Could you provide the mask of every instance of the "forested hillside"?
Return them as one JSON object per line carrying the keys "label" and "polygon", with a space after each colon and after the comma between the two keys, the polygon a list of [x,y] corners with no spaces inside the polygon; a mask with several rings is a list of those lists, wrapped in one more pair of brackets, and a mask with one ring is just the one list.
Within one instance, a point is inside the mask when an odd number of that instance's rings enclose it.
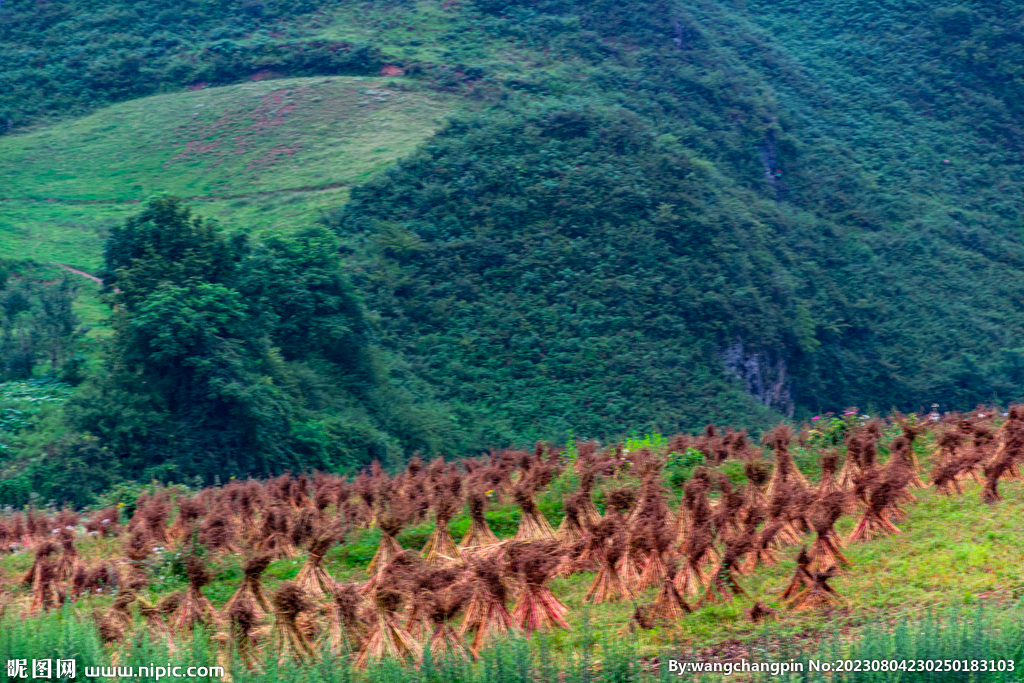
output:
{"label": "forested hillside", "polygon": [[694,426],[721,413],[756,415],[725,383],[730,373],[764,405],[787,412],[850,405],[912,409],[937,401],[948,406],[1018,398],[1022,376],[1021,322],[1020,137],[1013,123],[1013,68],[990,52],[1012,57],[1022,37],[1005,13],[926,6],[868,12],[868,3],[773,3],[737,9],[730,3],[542,3],[476,3],[463,15],[502,35],[520,36],[542,50],[549,61],[513,84],[502,103],[455,122],[431,146],[356,192],[335,223],[367,264],[364,287],[396,346],[404,347],[451,396],[506,414],[519,425],[575,424],[593,434],[608,424]]}
{"label": "forested hillside", "polygon": [[[961,408],[1024,399],[1024,273],[1021,104],[1024,10],[1010,3],[742,2],[608,1],[324,3],[34,3],[6,0],[0,10],[0,160],[19,161],[0,200],[0,240],[14,260],[5,293],[5,379],[58,376],[77,387],[49,416],[4,435],[5,472],[24,475],[18,497],[38,488],[42,457],[108,473],[96,490],[122,478],[258,473],[309,468],[353,469],[385,454],[396,463],[415,450],[460,453],[532,441],[697,429],[711,420],[759,428],[775,420],[856,405],[867,411]],[[43,255],[77,265],[104,263],[106,329],[85,334],[70,317],[53,329],[41,322],[54,277],[34,271]],[[380,104],[390,96],[345,79],[267,95],[276,79],[340,74],[358,78],[402,75],[389,86],[428,107],[421,112]],[[235,127],[207,128],[199,107],[224,101],[252,144],[232,143]],[[125,146],[125,120],[148,126],[122,166],[84,161],[93,145],[105,161]],[[100,112],[88,128],[67,120],[112,103],[159,93],[123,119]],[[192,90],[266,78],[267,91],[186,100]],[[165,268],[187,251],[190,226],[210,236],[191,273]],[[172,199],[113,209],[157,191],[193,192],[207,202],[190,213]],[[277,156],[258,168],[248,159],[218,158],[233,144]],[[396,116],[403,135],[383,135],[383,112]],[[310,305],[294,313],[281,297],[299,296]],[[343,139],[338,126],[360,131],[358,144]],[[189,338],[172,349],[160,347],[177,334]],[[443,101],[445,121],[428,120]]]}

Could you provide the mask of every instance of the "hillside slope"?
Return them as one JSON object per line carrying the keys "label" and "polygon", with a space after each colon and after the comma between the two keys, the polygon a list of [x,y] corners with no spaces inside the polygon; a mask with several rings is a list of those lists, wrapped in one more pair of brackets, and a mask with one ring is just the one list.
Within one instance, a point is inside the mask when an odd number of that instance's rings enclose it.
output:
{"label": "hillside slope", "polygon": [[[632,431],[694,430],[709,420],[759,428],[786,414],[798,418],[852,404],[872,412],[940,404],[945,410],[1024,399],[1023,139],[1017,122],[1021,10],[977,2],[881,7],[865,0],[793,2],[544,0],[289,5],[198,7],[164,36],[152,24],[131,25],[132,47],[117,48],[112,37],[155,1],[130,8],[103,0],[111,15],[101,22],[76,3],[30,20],[21,0],[2,9],[0,39],[18,47],[6,56],[28,69],[68,32],[85,40],[81,60],[64,54],[45,77],[75,86],[78,99],[51,99],[46,111],[20,110],[13,128],[163,89],[180,92],[115,105],[88,118],[0,139],[0,156],[15,168],[0,204],[0,244],[14,255],[90,268],[97,266],[105,227],[154,191],[180,194],[230,228],[289,233],[318,219],[335,230],[378,343],[411,383],[435,400],[449,449],[470,450],[577,434],[611,439]],[[265,77],[275,79],[191,92],[183,89]],[[30,55],[28,44],[39,37],[48,47]],[[354,80],[385,71],[401,78]]]}
{"label": "hillside slope", "polygon": [[344,201],[350,188],[410,152],[432,133],[452,107],[452,98],[428,93],[393,79],[332,77],[311,79],[284,79],[155,96],[112,106],[87,117],[0,139],[0,156],[10,168],[0,199],[0,242],[7,256],[96,268],[100,263],[106,228],[138,210],[135,204],[151,195],[167,193],[191,199],[205,216],[219,218],[237,228],[289,232],[315,223],[321,211]]}
{"label": "hillside slope", "polygon": [[631,429],[692,429],[720,409],[756,425],[758,405],[799,415],[844,405],[914,410],[937,401],[950,408],[1021,398],[1024,247],[1021,242],[1021,157],[1005,70],[993,78],[962,77],[962,54],[997,33],[1004,46],[1018,40],[1008,17],[967,9],[967,41],[951,45],[946,10],[918,7],[867,12],[867,3],[812,4],[818,22],[800,17],[795,3],[739,7],[731,3],[479,2],[463,6],[461,20],[540,51],[547,57],[504,86],[513,93],[491,110],[463,118],[396,171],[359,189],[335,220],[368,275],[362,283],[390,331],[389,340],[450,396],[511,420],[526,434],[578,428],[591,435]]}

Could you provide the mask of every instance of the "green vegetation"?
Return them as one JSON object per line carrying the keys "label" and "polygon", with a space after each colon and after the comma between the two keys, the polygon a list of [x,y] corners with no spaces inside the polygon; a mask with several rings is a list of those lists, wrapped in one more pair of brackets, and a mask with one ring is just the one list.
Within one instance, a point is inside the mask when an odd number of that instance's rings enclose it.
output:
{"label": "green vegetation", "polygon": [[[6,255],[99,273],[108,236],[153,194],[185,197],[198,214],[263,245],[322,223],[338,235],[344,271],[361,298],[374,379],[357,390],[346,384],[328,409],[270,366],[279,340],[270,329],[256,374],[280,393],[276,415],[301,414],[304,427],[281,442],[357,443],[359,464],[384,451],[395,464],[416,449],[470,454],[496,446],[579,435],[610,440],[632,432],[695,430],[707,421],[741,423],[756,431],[785,414],[798,419],[841,406],[914,410],[938,401],[944,410],[1024,399],[1022,204],[1017,109],[1020,8],[972,2],[878,8],[863,0],[705,3],[520,1],[178,5],[70,2],[42,11],[15,0],[0,7],[0,64],[10,85],[0,99],[13,134],[0,139],[0,158],[11,167],[0,203],[0,246]],[[83,283],[73,311],[90,326],[85,392],[102,383],[100,343],[122,333],[103,326],[103,305]],[[374,428],[351,442],[313,414]],[[327,460],[320,456],[270,458],[267,470]],[[72,403],[62,428],[78,434],[84,423]],[[127,457],[108,432],[99,445]],[[249,433],[234,412],[225,430]]]}
{"label": "green vegetation", "polygon": [[[745,10],[723,2],[685,8],[649,3],[475,3],[459,19],[543,52],[551,60],[504,84],[507,98],[485,110],[458,119],[415,156],[357,190],[334,222],[351,246],[370,308],[381,311],[386,343],[400,350],[445,397],[510,421],[522,435],[563,434],[569,425],[594,436],[634,429],[692,429],[724,412],[755,426],[765,417],[757,403],[797,414],[850,404],[911,409],[936,401],[951,406],[1020,398],[1019,304],[1022,261],[1012,140],[970,123],[979,111],[945,99],[949,115],[940,119],[922,102],[894,109],[899,99],[886,75],[937,82],[942,73],[927,66],[932,59],[957,60],[939,23],[929,20],[912,38],[934,48],[871,60],[876,38],[855,1],[843,13],[822,2],[816,22],[775,3]],[[825,27],[861,59],[842,64],[825,58]],[[1003,16],[965,9],[978,36],[997,31]],[[975,78],[969,87],[993,109],[1006,91]],[[900,9],[907,21],[932,9]],[[906,35],[898,22],[881,30]]]}
{"label": "green vegetation", "polygon": [[[265,671],[251,671],[236,665],[233,680],[243,683],[268,681],[316,681],[320,683],[360,683],[364,681],[405,681],[411,683],[504,683],[511,681],[538,683],[641,683],[678,680],[699,681],[735,680],[736,675],[724,677],[720,674],[680,677],[668,670],[669,657],[691,662],[723,663],[721,659],[681,648],[661,650],[657,666],[646,666],[631,641],[603,631],[595,633],[569,657],[558,657],[549,638],[509,638],[486,649],[475,665],[445,658],[436,661],[428,655],[417,669],[389,659],[364,671],[353,670],[347,657],[335,659],[328,656],[316,664],[277,663],[272,657]],[[969,652],[972,659],[1011,662],[1016,670],[981,674],[968,672],[928,672],[912,680],[940,683],[967,681],[999,683],[1017,681],[1024,658],[1021,653],[1021,605],[1007,610],[976,609],[929,613],[919,619],[902,621],[892,630],[886,622],[873,623],[858,640],[837,633],[817,646],[796,644],[751,652],[756,661],[793,661],[805,664],[802,680],[810,682],[878,683],[908,680],[906,672],[850,672],[840,676],[808,671],[807,662],[812,659],[833,662],[840,658],[886,660],[960,660]],[[109,666],[109,659],[92,624],[68,609],[29,622],[7,616],[0,631],[0,658],[37,659],[77,658],[76,680],[103,680],[84,676],[84,666]],[[167,652],[166,644],[140,637],[118,662],[121,667],[158,665],[210,667],[223,665],[215,659],[215,646],[208,634],[199,629],[191,650]],[[779,680],[767,674],[756,674],[749,681]]]}
{"label": "green vegetation", "polygon": [[277,0],[253,3],[242,0],[213,4],[196,2],[174,3],[158,0],[130,4],[118,2],[69,2],[40,7],[26,0],[8,0],[0,10],[0,93],[0,116],[6,132],[46,115],[80,113],[108,102],[143,96],[199,82],[234,82],[258,73],[283,72],[295,76],[344,74],[376,75],[382,64],[379,51],[365,45],[311,40],[303,22],[318,23],[315,13],[328,3],[302,0]]}
{"label": "green vegetation", "polygon": [[138,211],[137,203],[155,194],[168,193],[190,198],[204,215],[253,230],[288,232],[312,226],[322,212],[344,201],[349,188],[409,153],[435,129],[450,107],[451,97],[421,91],[414,84],[398,79],[332,77],[311,79],[285,79],[151,97],[114,106],[90,116],[26,134],[0,138],[0,155],[11,168],[3,188],[3,213],[0,217],[0,245],[9,257],[60,262],[93,272],[101,263],[103,243],[111,227]]}

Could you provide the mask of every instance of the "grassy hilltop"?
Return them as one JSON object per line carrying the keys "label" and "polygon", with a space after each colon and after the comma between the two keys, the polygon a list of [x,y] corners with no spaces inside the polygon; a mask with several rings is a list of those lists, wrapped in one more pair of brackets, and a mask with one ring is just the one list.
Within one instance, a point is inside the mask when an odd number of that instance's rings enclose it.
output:
{"label": "grassy hilltop", "polygon": [[450,109],[451,98],[423,91],[396,79],[349,77],[275,80],[157,96],[116,105],[90,116],[0,140],[0,153],[12,169],[5,181],[0,244],[9,258],[55,261],[95,272],[101,264],[103,242],[110,226],[137,210],[136,204],[155,194],[172,194],[190,199],[204,215],[258,232],[270,230],[286,233],[315,223],[321,213],[345,202],[349,189],[409,153],[436,129]]}

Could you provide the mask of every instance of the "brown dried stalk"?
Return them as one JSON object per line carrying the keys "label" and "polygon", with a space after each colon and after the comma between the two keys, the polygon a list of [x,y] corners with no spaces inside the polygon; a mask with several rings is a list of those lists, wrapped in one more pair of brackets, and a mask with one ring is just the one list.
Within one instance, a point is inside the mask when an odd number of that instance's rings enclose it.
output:
{"label": "brown dried stalk", "polygon": [[616,562],[615,569],[622,583],[629,595],[638,595],[642,590],[641,568],[646,564],[651,547],[648,535],[641,530],[639,532],[631,531],[626,534],[625,549]]}
{"label": "brown dried stalk", "polygon": [[472,635],[469,645],[471,654],[476,657],[484,646],[493,639],[503,637],[516,627],[512,616],[506,607],[510,589],[508,582],[503,575],[500,561],[494,555],[474,559],[469,568],[470,574],[469,584],[472,592],[464,617],[459,629],[459,635],[465,638]]}
{"label": "brown dried stalk", "polygon": [[271,608],[263,592],[262,579],[262,574],[269,566],[273,558],[271,553],[261,553],[247,560],[243,569],[243,582],[223,607],[222,612],[228,614],[234,609],[236,604],[242,604],[237,609],[247,613],[251,612],[256,615],[256,618],[262,620],[270,613]]}
{"label": "brown dried stalk", "polygon": [[810,572],[810,583],[798,594],[792,599],[791,608],[798,611],[839,606],[842,600],[836,592],[827,582],[839,574],[838,567],[832,567],[827,570]]}
{"label": "brown dried stalk", "polygon": [[582,499],[587,496],[581,492],[577,492],[566,497],[563,504],[565,515],[562,522],[556,532],[558,538],[564,545],[569,546],[585,538],[589,532],[588,528],[582,518]]}
{"label": "brown dried stalk", "polygon": [[673,532],[672,528],[665,519],[657,516],[643,516],[638,521],[638,529],[636,533],[643,534],[646,540],[647,555],[641,568],[638,591],[642,591],[649,587],[662,584],[666,573],[666,567],[672,552]]}
{"label": "brown dried stalk", "polygon": [[746,498],[738,491],[733,488],[727,476],[722,473],[718,473],[717,486],[721,494],[719,501],[713,510],[712,523],[719,538],[728,539],[732,534],[741,532],[739,515]]}
{"label": "brown dried stalk", "polygon": [[[580,519],[585,528],[589,528],[596,524],[602,517],[592,498],[593,490],[598,472],[598,464],[593,464],[581,472],[579,493],[582,494],[580,500],[581,510]],[[590,442],[594,444],[595,454],[596,452],[596,442]]]}
{"label": "brown dried stalk", "polygon": [[292,661],[307,663],[314,659],[313,647],[307,636],[304,628],[300,628],[298,621],[300,615],[313,609],[314,605],[300,588],[294,583],[286,581],[281,584],[274,596],[273,601],[275,616],[275,623],[273,631],[273,651],[277,653],[279,665]]}
{"label": "brown dried stalk", "polygon": [[176,611],[172,623],[172,629],[178,632],[190,631],[196,623],[210,624],[214,615],[213,606],[200,589],[211,581],[210,575],[199,557],[193,555],[186,560],[186,572],[188,576],[189,586]]}
{"label": "brown dried stalk", "polygon": [[33,588],[33,597],[29,612],[34,613],[41,609],[47,610],[60,600],[55,583],[56,577],[56,565],[51,558],[57,551],[57,545],[50,541],[46,541],[38,544],[35,549],[33,565],[22,579],[22,583]]}
{"label": "brown dried stalk", "polygon": [[242,535],[247,541],[251,542],[258,529],[256,517],[257,511],[263,504],[263,496],[262,489],[257,482],[249,482],[248,484],[242,485],[238,493],[238,500],[237,509]]}
{"label": "brown dried stalk", "polygon": [[358,585],[354,584],[338,585],[334,595],[334,602],[330,622],[330,647],[333,654],[338,655],[358,652],[364,645],[369,635],[369,630],[366,623],[359,615],[359,608],[363,599]]}
{"label": "brown dried stalk", "polygon": [[124,583],[131,588],[140,589],[148,585],[148,579],[144,567],[145,560],[151,555],[153,549],[148,534],[144,531],[134,531],[128,537],[124,544],[124,549],[127,560],[128,569],[124,578]]}
{"label": "brown dried stalk", "polygon": [[594,528],[591,538],[592,551],[600,563],[600,567],[583,601],[598,604],[606,602],[614,602],[635,597],[634,589],[638,581],[631,584],[624,582],[618,570],[619,561],[626,552],[626,536],[622,527],[622,521],[618,515],[610,514]]}
{"label": "brown dried stalk", "polygon": [[84,523],[86,532],[91,536],[100,536],[105,538],[118,536],[121,531],[121,526],[118,522],[121,516],[116,507],[113,507],[95,511]]}
{"label": "brown dried stalk", "polygon": [[525,476],[513,490],[513,500],[520,509],[521,515],[519,526],[514,541],[519,542],[527,542],[543,540],[555,540],[557,536],[551,525],[539,509],[534,500],[536,493],[550,482],[552,472],[548,466],[541,465],[535,467]]}
{"label": "brown dried stalk", "polygon": [[861,517],[848,538],[847,543],[870,540],[876,537],[902,533],[890,520],[894,516],[902,517],[902,512],[898,507],[898,502],[909,480],[909,473],[902,468],[888,470],[886,478],[878,480],[868,489],[867,504]]}
{"label": "brown dried stalk", "polygon": [[461,505],[461,495],[462,477],[451,468],[446,474],[438,478],[431,492],[431,504],[435,514],[435,526],[422,551],[423,558],[430,564],[463,564],[463,558],[448,529],[448,524]]}
{"label": "brown dried stalk", "polygon": [[150,636],[154,640],[159,640],[165,643],[169,652],[174,653],[177,649],[173,639],[171,631],[164,619],[158,606],[140,596],[136,598],[136,603],[143,618],[147,630]]}
{"label": "brown dried stalk", "polygon": [[227,630],[227,638],[239,660],[249,670],[257,670],[260,665],[260,644],[265,628],[260,625],[266,616],[257,612],[251,603],[236,602],[223,612]]}
{"label": "brown dried stalk", "polygon": [[171,526],[168,532],[168,537],[173,540],[187,540],[191,537],[193,530],[198,524],[200,519],[205,512],[205,508],[201,501],[194,498],[184,498],[179,503],[177,517]]}
{"label": "brown dried stalk", "polygon": [[209,549],[215,552],[235,553],[240,552],[237,544],[238,532],[233,516],[230,510],[224,506],[218,506],[212,510],[208,516],[199,527],[199,541]]}
{"label": "brown dried stalk", "polygon": [[74,532],[66,527],[61,527],[58,534],[58,539],[62,548],[62,552],[55,568],[55,579],[58,581],[65,581],[71,579],[79,568],[83,566],[83,562],[78,553],[75,544],[75,536]]}
{"label": "brown dried stalk", "polygon": [[821,479],[817,488],[816,497],[820,499],[825,497],[837,491],[842,491],[845,489],[840,486],[836,478],[838,465],[840,457],[839,453],[833,450],[823,453],[819,460],[822,471]]}
{"label": "brown dried stalk", "polygon": [[928,424],[913,424],[914,416],[906,417],[897,412],[896,421],[902,431],[902,435],[908,446],[906,455],[909,460],[908,465],[913,475],[911,481],[912,488],[924,488],[925,484],[922,478],[923,469],[917,456],[914,446],[917,437],[927,432],[928,428]]}
{"label": "brown dried stalk", "polygon": [[136,514],[141,514],[142,524],[149,536],[156,544],[165,545],[169,543],[167,523],[171,508],[169,494],[165,491],[160,491],[153,496],[145,506],[137,510]]}
{"label": "brown dried stalk", "polygon": [[310,507],[302,509],[293,515],[289,538],[293,546],[298,549],[303,547],[317,536],[319,530],[320,518],[316,510]]}
{"label": "brown dried stalk", "polygon": [[[914,468],[914,461],[911,456],[911,444],[903,435],[895,437],[890,447],[891,454],[885,469],[886,471],[897,469],[904,471],[908,482],[908,487],[923,489],[924,485]],[[910,503],[916,502],[916,498],[908,489],[904,489],[900,499],[901,502]]]}
{"label": "brown dried stalk", "polygon": [[708,570],[718,556],[713,546],[714,532],[711,520],[712,513],[706,496],[711,482],[704,468],[697,468],[693,478],[685,485],[683,504],[687,511],[690,524],[682,546],[684,557],[683,564],[676,577],[675,585],[680,594],[686,596],[698,596],[711,579]]}
{"label": "brown dried stalk", "polygon": [[778,610],[768,607],[759,601],[756,601],[752,607],[747,612],[748,619],[753,623],[760,623],[768,619],[773,618],[777,615]]}
{"label": "brown dried stalk", "polygon": [[449,587],[461,578],[461,569],[451,565],[430,567],[426,565],[418,570],[408,572],[403,586],[409,597],[405,627],[418,641],[426,640],[432,631],[429,621],[429,614],[431,607],[431,599],[434,594]]}
{"label": "brown dried stalk", "polygon": [[782,424],[775,428],[765,436],[764,443],[772,449],[775,462],[775,467],[765,491],[766,496],[771,497],[777,488],[795,482],[805,488],[809,486],[807,480],[796,466],[788,449],[793,437],[792,429],[788,425]]}
{"label": "brown dried stalk", "polygon": [[698,609],[704,605],[729,602],[735,597],[747,595],[739,583],[737,577],[742,559],[753,547],[754,534],[753,530],[748,530],[729,542],[717,568],[712,572],[705,591],[698,604]]}
{"label": "brown dried stalk", "polygon": [[960,474],[964,466],[958,458],[949,458],[935,465],[931,472],[931,480],[937,490],[948,497],[954,493],[959,494],[963,493],[960,483]]}
{"label": "brown dried stalk", "polygon": [[509,568],[517,576],[520,586],[519,594],[511,613],[515,623],[528,635],[538,630],[545,630],[557,627],[568,629],[568,624],[565,619],[568,609],[551,591],[547,584],[552,573],[561,561],[558,542],[539,541],[531,543],[513,543],[508,550]]}
{"label": "brown dried stalk", "polygon": [[796,566],[794,575],[789,583],[781,595],[781,600],[788,600],[795,597],[813,583],[809,568],[811,561],[805,546],[801,550],[796,559]]}
{"label": "brown dried stalk", "polygon": [[664,575],[657,595],[652,605],[650,616],[654,621],[662,621],[668,623],[674,622],[692,610],[676,588],[675,583],[678,568],[678,564],[674,559],[666,562]]}
{"label": "brown dried stalk", "polygon": [[418,660],[422,653],[422,647],[402,626],[398,613],[404,601],[402,592],[386,584],[377,586],[372,593],[372,606],[370,632],[369,636],[353,662],[355,669],[364,669],[369,661],[378,661],[385,658],[392,658],[401,662]]}
{"label": "brown dried stalk", "polygon": [[468,497],[468,507],[470,515],[470,527],[459,543],[459,547],[463,554],[479,552],[491,548],[500,542],[489,526],[484,515],[486,507],[486,494],[479,489],[470,493]]}
{"label": "brown dried stalk", "polygon": [[808,571],[817,571],[837,565],[848,565],[849,561],[841,551],[842,540],[834,528],[834,524],[842,516],[847,498],[845,493],[841,491],[833,491],[820,500],[815,506],[815,511],[812,517],[812,523],[817,536],[811,546],[809,554],[811,561]]}
{"label": "brown dried stalk", "polygon": [[264,510],[260,524],[252,544],[252,550],[259,552],[271,552],[276,560],[296,557],[297,551],[290,539],[291,519],[287,508],[279,504]]}
{"label": "brown dried stalk", "polygon": [[982,496],[984,501],[991,504],[1001,500],[998,490],[999,479],[1011,472],[1016,462],[1024,458],[1024,406],[1014,406],[1010,409],[1008,419],[1000,429],[1002,441],[998,450],[990,462],[985,466],[984,470],[986,481]]}
{"label": "brown dried stalk", "polygon": [[319,535],[311,544],[307,558],[294,580],[296,584],[303,593],[317,600],[332,596],[336,586],[336,582],[323,566],[324,558],[327,552],[335,543],[335,537],[329,534]]}
{"label": "brown dried stalk", "polygon": [[470,655],[452,624],[467,603],[471,595],[471,588],[462,582],[452,584],[438,591],[434,591],[431,595],[428,607],[428,616],[433,626],[433,632],[430,637],[429,646],[434,657],[468,660]]}
{"label": "brown dried stalk", "polygon": [[744,490],[744,509],[757,508],[767,508],[769,500],[762,490],[770,478],[763,462],[749,458],[744,465],[744,473],[748,483]]}
{"label": "brown dried stalk", "polygon": [[764,566],[773,566],[778,563],[779,555],[775,547],[775,540],[778,533],[783,529],[784,523],[780,518],[767,522],[759,533],[752,549],[746,558],[742,573],[749,575],[753,573],[759,565]]}

